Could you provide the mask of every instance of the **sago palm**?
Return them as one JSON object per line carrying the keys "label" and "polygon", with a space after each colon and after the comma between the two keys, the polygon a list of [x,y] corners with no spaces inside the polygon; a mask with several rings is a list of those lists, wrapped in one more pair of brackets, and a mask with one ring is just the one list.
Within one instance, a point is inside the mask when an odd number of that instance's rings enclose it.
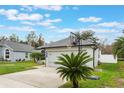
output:
{"label": "sago palm", "polygon": [[115,55],[119,55],[123,53],[124,53],[124,37],[118,37],[120,38],[116,39],[116,41],[113,45],[113,54]]}
{"label": "sago palm", "polygon": [[62,77],[62,79],[66,79],[67,81],[71,81],[73,85],[74,88],[78,88],[79,86],[79,81],[83,79],[86,80],[88,76],[90,76],[92,72],[93,69],[91,67],[87,67],[85,64],[93,59],[89,57],[91,56],[89,55],[88,54],[86,51],[82,51],[82,52],[76,54],[72,53],[70,55],[66,54],[61,54],[63,55],[58,57],[58,61],[56,62],[55,63],[59,65],[61,65],[57,68],[58,72],[59,74],[60,72],[60,77]]}

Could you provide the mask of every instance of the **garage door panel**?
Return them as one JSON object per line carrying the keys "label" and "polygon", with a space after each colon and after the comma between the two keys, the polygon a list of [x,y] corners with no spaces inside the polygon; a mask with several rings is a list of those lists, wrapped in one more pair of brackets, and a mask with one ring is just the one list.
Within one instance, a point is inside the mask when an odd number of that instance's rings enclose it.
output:
{"label": "garage door panel", "polygon": [[[72,51],[52,51],[50,52],[49,50],[47,60],[47,64],[48,66],[52,66],[53,67],[54,66],[55,67],[59,66],[54,63],[58,60],[59,55],[60,57],[61,55],[62,54],[71,54],[72,52]],[[92,67],[93,64],[92,61],[90,62],[89,62],[85,65]],[[87,49],[88,54],[92,56],[92,51]],[[74,55],[75,54],[79,51],[75,51],[73,50]]]}
{"label": "garage door panel", "polygon": [[[61,56],[61,54],[71,54],[72,52],[73,51],[70,51],[66,52],[49,52],[48,55],[48,65],[51,66],[58,66],[56,65],[55,64],[55,63],[58,59],[59,56]],[[76,53],[76,52],[75,51],[75,53]]]}

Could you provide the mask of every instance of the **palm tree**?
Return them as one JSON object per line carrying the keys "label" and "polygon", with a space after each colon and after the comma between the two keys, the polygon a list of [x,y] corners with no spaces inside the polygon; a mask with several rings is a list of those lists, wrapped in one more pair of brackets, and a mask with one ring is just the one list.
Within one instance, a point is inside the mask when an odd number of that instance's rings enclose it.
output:
{"label": "palm tree", "polygon": [[120,38],[116,39],[116,41],[113,45],[113,52],[114,56],[119,55],[123,53],[124,53],[123,50],[124,52],[124,37],[118,37]]}
{"label": "palm tree", "polygon": [[82,31],[81,33],[79,32],[73,33],[71,32],[74,36],[76,39],[85,40],[90,39],[94,39],[94,35],[95,33],[93,31],[89,30],[87,31]]}
{"label": "palm tree", "polygon": [[72,31],[71,34],[75,35],[71,37],[75,38],[76,41],[78,41],[78,43],[81,43],[81,40],[89,40],[93,43],[97,45],[98,45],[98,43],[99,39],[93,35],[96,33],[91,30],[86,30],[88,31],[82,31],[81,33],[79,32],[74,33]]}
{"label": "palm tree", "polygon": [[75,33],[71,33],[75,36],[76,42],[78,39],[78,47],[79,53],[82,47],[81,44],[82,46],[81,41],[84,40],[90,40],[91,44],[92,43],[96,45],[92,47],[93,49],[93,66],[95,69],[95,50],[100,47],[98,46],[101,44],[98,43],[99,39],[93,35],[96,33],[91,30],[86,30],[88,31],[82,31],[81,33],[79,32]]}
{"label": "palm tree", "polygon": [[83,80],[82,79],[86,80],[88,76],[90,76],[93,69],[89,67],[88,68],[85,64],[93,59],[91,58],[90,57],[87,53],[86,51],[81,51],[81,52],[76,54],[76,55],[73,53],[69,54],[71,55],[65,54],[61,54],[63,55],[58,57],[58,61],[56,62],[55,63],[61,66],[57,68],[58,72],[59,74],[60,72],[60,77],[62,77],[62,79],[66,79],[67,81],[71,81],[73,85],[74,88],[78,88],[79,86],[79,80]]}

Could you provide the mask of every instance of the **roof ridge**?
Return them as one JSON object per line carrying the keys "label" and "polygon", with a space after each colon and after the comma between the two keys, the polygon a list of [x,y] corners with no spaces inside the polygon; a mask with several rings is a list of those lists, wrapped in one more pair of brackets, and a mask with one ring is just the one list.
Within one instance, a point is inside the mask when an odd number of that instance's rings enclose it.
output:
{"label": "roof ridge", "polygon": [[3,43],[6,42],[10,42],[19,44],[28,45],[30,44],[26,44],[14,41],[6,40],[1,40],[0,42],[3,41]]}
{"label": "roof ridge", "polygon": [[30,51],[29,52],[34,49],[33,48],[33,47],[28,44],[24,44],[17,42],[10,41],[6,40],[2,40],[1,42],[0,40],[0,44],[5,45],[5,44],[9,47],[10,47],[15,51],[28,51],[26,52]]}

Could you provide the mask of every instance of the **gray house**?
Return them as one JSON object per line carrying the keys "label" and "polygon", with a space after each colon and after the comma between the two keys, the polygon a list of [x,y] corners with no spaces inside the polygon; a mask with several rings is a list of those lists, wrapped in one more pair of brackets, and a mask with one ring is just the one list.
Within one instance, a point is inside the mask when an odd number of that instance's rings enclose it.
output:
{"label": "gray house", "polygon": [[30,60],[30,54],[33,50],[33,46],[32,48],[31,46],[26,44],[22,44],[15,42],[5,40],[1,40],[3,41],[0,41],[0,60],[6,60],[14,62],[14,61],[21,60]]}
{"label": "gray house", "polygon": [[[46,53],[46,65],[49,66],[56,66],[54,63],[54,61],[55,63],[58,57],[59,56],[63,53],[64,54],[69,54],[73,52],[74,53],[78,53],[78,45],[76,43],[75,39],[71,38],[72,37],[67,37],[67,38],[54,42],[52,42],[44,46],[39,47],[38,49],[40,50],[45,49]],[[100,55],[100,51],[98,47],[96,49],[96,44],[94,43],[90,40],[82,40],[81,43],[80,48],[81,46],[81,50],[86,50],[93,60],[85,65],[88,65],[86,66],[92,67],[96,67],[98,64],[99,59]]]}

